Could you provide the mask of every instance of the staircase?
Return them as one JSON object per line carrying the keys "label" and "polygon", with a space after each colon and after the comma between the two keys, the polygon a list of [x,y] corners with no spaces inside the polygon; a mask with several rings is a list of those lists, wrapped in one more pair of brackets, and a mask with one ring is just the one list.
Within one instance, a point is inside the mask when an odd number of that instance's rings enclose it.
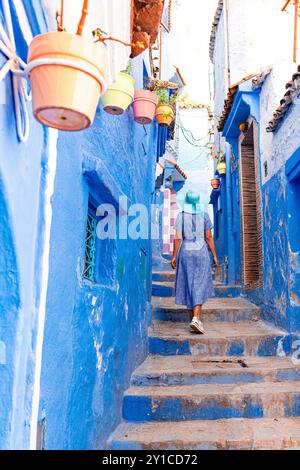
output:
{"label": "staircase", "polygon": [[188,327],[188,313],[185,308],[174,304],[173,292],[174,272],[153,272],[153,324],[149,333],[149,356],[133,374],[130,387],[124,395],[123,410],[124,420],[111,436],[107,447],[112,450],[160,450],[251,449],[294,449],[300,447],[300,365],[296,366],[288,355],[291,351],[291,339],[288,333],[261,322],[259,308],[239,296],[239,288],[235,286],[216,286],[217,297],[208,301],[203,310],[205,335],[191,334]]}

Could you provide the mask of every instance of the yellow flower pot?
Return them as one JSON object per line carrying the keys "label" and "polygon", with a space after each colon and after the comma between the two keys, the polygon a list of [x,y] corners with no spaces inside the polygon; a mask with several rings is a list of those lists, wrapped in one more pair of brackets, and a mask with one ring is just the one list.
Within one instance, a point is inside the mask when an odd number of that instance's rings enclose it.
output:
{"label": "yellow flower pot", "polygon": [[117,115],[123,114],[126,109],[130,106],[133,100],[134,94],[134,80],[131,76],[124,72],[119,72],[117,81],[111,84],[101,99],[104,111],[110,114]]}
{"label": "yellow flower pot", "polygon": [[222,160],[217,164],[217,170],[220,175],[225,175],[226,173],[226,162]]}
{"label": "yellow flower pot", "polygon": [[81,36],[63,32],[51,32],[34,37],[30,45],[28,56],[28,68],[32,92],[33,112],[36,119],[44,125],[66,131],[77,131],[89,127],[93,121],[99,100],[106,87],[107,53],[105,47],[101,43],[97,44]]}
{"label": "yellow flower pot", "polygon": [[172,122],[174,118],[174,112],[172,106],[165,104],[159,104],[156,109],[156,119],[159,125],[164,127],[169,126]]}

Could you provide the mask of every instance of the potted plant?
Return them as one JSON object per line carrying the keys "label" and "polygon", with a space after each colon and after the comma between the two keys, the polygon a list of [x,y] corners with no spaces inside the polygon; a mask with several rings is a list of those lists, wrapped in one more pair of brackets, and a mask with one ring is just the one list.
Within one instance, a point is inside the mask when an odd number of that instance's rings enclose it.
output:
{"label": "potted plant", "polygon": [[220,185],[220,179],[216,177],[212,179],[211,180],[211,185],[213,189],[219,189]]}
{"label": "potted plant", "polygon": [[165,127],[170,125],[174,119],[174,115],[173,106],[175,103],[177,97],[174,95],[170,99],[166,89],[158,89],[154,92],[158,95],[158,105],[156,109],[156,118],[159,125]]}
{"label": "potted plant", "polygon": [[131,75],[132,71],[132,65],[130,60],[126,69],[118,73],[118,77],[116,81],[111,84],[101,99],[104,111],[110,114],[117,115],[123,114],[126,109],[130,106],[133,100],[134,94],[134,80]]}
{"label": "potted plant", "polygon": [[61,9],[60,20],[57,32],[49,32],[35,37],[29,46],[28,59],[28,69],[32,91],[33,112],[36,119],[43,124],[58,129],[70,131],[77,131],[89,127],[93,121],[99,100],[106,87],[107,53],[105,45],[97,43],[81,36],[88,11],[88,0],[84,0],[82,12],[76,35],[66,32],[63,27],[63,1]]}
{"label": "potted plant", "polygon": [[149,90],[136,90],[134,96],[133,106],[134,118],[137,123],[142,124],[150,124],[154,118],[156,109],[158,102],[158,98],[157,94]]}

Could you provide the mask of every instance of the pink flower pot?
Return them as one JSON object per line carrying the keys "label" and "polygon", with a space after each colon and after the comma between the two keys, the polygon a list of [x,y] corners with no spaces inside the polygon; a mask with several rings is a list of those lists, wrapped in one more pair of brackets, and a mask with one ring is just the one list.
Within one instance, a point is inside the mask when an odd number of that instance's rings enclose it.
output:
{"label": "pink flower pot", "polygon": [[220,185],[220,180],[215,178],[211,180],[211,185],[213,189],[219,189]]}
{"label": "pink flower pot", "polygon": [[158,102],[158,98],[156,94],[150,91],[146,90],[136,90],[134,97],[133,106],[134,118],[137,123],[142,124],[150,124],[154,118],[155,113]]}

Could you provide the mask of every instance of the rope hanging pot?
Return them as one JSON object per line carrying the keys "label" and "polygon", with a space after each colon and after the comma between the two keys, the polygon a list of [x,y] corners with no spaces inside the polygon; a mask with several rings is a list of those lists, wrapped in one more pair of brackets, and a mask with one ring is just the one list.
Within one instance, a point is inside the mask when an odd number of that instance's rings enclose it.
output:
{"label": "rope hanging pot", "polygon": [[171,106],[167,104],[159,104],[156,109],[156,119],[157,121],[160,126],[165,127],[169,126],[172,122],[174,118],[174,112],[172,106]]}
{"label": "rope hanging pot", "polygon": [[134,118],[136,122],[143,125],[151,123],[154,117],[158,101],[158,97],[155,93],[148,90],[135,90],[133,105]]}
{"label": "rope hanging pot", "polygon": [[130,106],[133,100],[134,96],[134,79],[128,74],[123,72],[119,72],[116,81],[111,84],[108,88],[106,92],[102,97],[101,100],[104,111],[110,114],[115,115],[119,115],[123,114],[126,109]]}

